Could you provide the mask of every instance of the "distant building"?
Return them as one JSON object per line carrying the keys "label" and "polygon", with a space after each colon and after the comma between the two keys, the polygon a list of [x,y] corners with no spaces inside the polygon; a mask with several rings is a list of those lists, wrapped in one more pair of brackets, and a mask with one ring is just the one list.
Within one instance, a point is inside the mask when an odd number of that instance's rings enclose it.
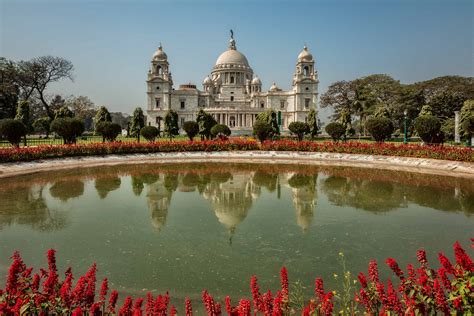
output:
{"label": "distant building", "polygon": [[195,120],[197,112],[202,109],[211,114],[220,123],[228,125],[232,130],[251,130],[256,117],[260,113],[268,109],[272,109],[281,112],[283,130],[293,121],[306,121],[309,110],[317,107],[319,81],[313,57],[306,46],[297,57],[296,68],[292,83],[292,90],[284,91],[274,83],[267,91],[262,91],[262,84],[260,79],[255,75],[245,55],[238,51],[232,34],[228,49],[219,56],[210,74],[203,81],[203,90],[196,89],[196,85],[190,83],[179,86],[177,90],[173,89],[173,82],[167,56],[161,45],[152,57],[151,64],[147,79],[147,123],[161,128],[161,121],[169,109],[173,109],[178,113],[180,126],[186,121]]}

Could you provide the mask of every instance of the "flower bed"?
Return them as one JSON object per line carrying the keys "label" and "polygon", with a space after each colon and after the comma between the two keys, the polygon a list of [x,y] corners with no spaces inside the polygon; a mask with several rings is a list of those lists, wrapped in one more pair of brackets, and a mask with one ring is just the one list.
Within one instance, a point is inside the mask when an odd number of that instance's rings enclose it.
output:
{"label": "flower bed", "polygon": [[96,143],[69,145],[49,145],[33,147],[11,148],[0,148],[0,162],[32,161],[33,160],[64,157],[101,155],[170,152],[191,152],[202,151],[206,152],[219,151],[247,151],[251,150],[280,151],[323,152],[336,153],[359,154],[426,158],[448,160],[470,162],[474,162],[474,150],[466,147],[444,146],[400,145],[385,143],[375,143],[347,142],[343,143],[302,141],[300,142],[287,140],[271,141],[266,141],[260,144],[253,139],[235,138],[228,141],[165,141],[145,143],[127,142]]}
{"label": "flower bed", "polygon": [[[457,241],[453,247],[456,261],[454,265],[442,252],[438,255],[441,266],[436,270],[429,266],[424,249],[417,252],[419,266],[415,269],[414,265],[408,264],[406,272],[402,270],[393,258],[388,258],[385,262],[395,274],[397,281],[388,280],[384,282],[380,280],[376,260],[370,261],[367,276],[363,273],[358,274],[359,286],[354,288],[350,272],[344,271],[344,288],[339,294],[335,291],[325,291],[322,278],[315,278],[313,298],[305,299],[290,291],[287,269],[283,267],[280,273],[281,288],[274,292],[260,292],[257,277],[253,275],[250,282],[250,292],[249,298],[241,298],[236,305],[232,304],[231,298],[227,295],[224,305],[228,316],[247,316],[259,314],[280,316],[298,313],[304,315],[332,315],[338,312],[348,315],[364,312],[369,315],[471,315],[474,311],[474,263]],[[37,273],[33,273],[33,269],[26,266],[18,252],[13,254],[5,288],[0,290],[0,315],[63,315],[144,315],[177,315],[177,308],[169,305],[170,298],[168,293],[154,297],[150,292],[143,298],[126,297],[120,307],[117,306],[119,292],[113,290],[109,293],[107,277],[103,280],[97,292],[96,276],[97,268],[95,263],[73,284],[73,274],[71,268],[66,270],[62,280],[56,266],[55,250],[49,250],[47,254],[48,262],[48,269],[42,269]],[[223,307],[205,289],[202,293],[202,302],[206,311],[209,316],[221,315]],[[179,307],[181,314],[192,315],[193,311],[190,299],[186,298],[183,305]]]}

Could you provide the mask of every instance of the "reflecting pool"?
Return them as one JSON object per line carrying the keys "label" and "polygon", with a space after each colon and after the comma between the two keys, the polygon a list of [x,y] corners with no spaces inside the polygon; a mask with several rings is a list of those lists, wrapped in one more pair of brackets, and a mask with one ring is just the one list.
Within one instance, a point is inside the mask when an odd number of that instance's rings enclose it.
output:
{"label": "reflecting pool", "polygon": [[[433,262],[439,250],[451,254],[451,246],[457,239],[468,248],[469,238],[474,236],[474,180],[461,178],[359,168],[293,165],[208,163],[204,164],[134,165],[80,169],[58,172],[51,172],[0,180],[0,283],[5,281],[10,256],[14,250],[19,250],[27,264],[42,267],[46,266],[45,252],[52,247],[58,251],[58,265],[64,271],[70,265],[76,273],[83,273],[94,262],[98,263],[99,277],[108,277],[112,286],[123,293],[138,295],[152,289],[162,292],[169,290],[173,298],[199,298],[202,289],[207,289],[217,297],[249,295],[249,282],[251,274],[257,274],[263,289],[276,289],[278,285],[278,270],[284,265],[289,269],[290,281],[301,280],[309,292],[315,276],[322,276],[328,286],[337,287],[340,282],[334,280],[333,273],[341,274],[338,252],[344,252],[348,267],[354,273],[366,270],[368,261],[373,258],[383,262],[387,257],[396,257],[403,266],[416,260],[415,251],[424,246]],[[380,262],[384,278],[390,274]]]}

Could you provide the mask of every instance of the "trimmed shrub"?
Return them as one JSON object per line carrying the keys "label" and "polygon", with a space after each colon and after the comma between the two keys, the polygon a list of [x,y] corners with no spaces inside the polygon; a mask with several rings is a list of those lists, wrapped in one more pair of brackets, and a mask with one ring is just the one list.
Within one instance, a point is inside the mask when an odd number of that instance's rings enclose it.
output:
{"label": "trimmed shrub", "polygon": [[330,135],[333,140],[333,141],[337,142],[345,133],[346,131],[345,127],[341,124],[336,122],[331,122],[333,123],[329,123],[325,128],[325,131]]}
{"label": "trimmed shrub", "polygon": [[67,118],[59,118],[52,121],[51,126],[51,130],[63,138],[64,144],[72,144],[76,143],[77,137],[81,135],[84,131],[84,124],[81,120],[65,117]]}
{"label": "trimmed shrub", "polygon": [[193,139],[199,132],[199,125],[197,122],[193,121],[185,121],[182,127],[183,129],[186,133],[189,139],[189,140],[193,141]]}
{"label": "trimmed shrub", "polygon": [[25,125],[21,121],[12,119],[4,119],[0,121],[0,135],[9,141],[13,146],[18,147],[22,137],[26,135],[27,130]]}
{"label": "trimmed shrub", "polygon": [[105,140],[110,141],[114,141],[121,132],[121,126],[118,124],[105,121],[96,124],[96,132],[103,137],[103,141]]}
{"label": "trimmed shrub", "polygon": [[367,130],[374,139],[378,142],[382,142],[387,139],[390,138],[394,130],[394,126],[392,122],[389,118],[385,117],[375,117],[368,120],[365,125]]}
{"label": "trimmed shrub", "polygon": [[416,118],[414,122],[414,126],[418,136],[422,139],[424,143],[430,144],[437,143],[442,143],[444,140],[444,136],[441,130],[441,123],[438,118],[431,115],[423,115]]}
{"label": "trimmed shrub", "polygon": [[215,124],[211,129],[211,134],[214,139],[216,136],[223,137],[223,136],[226,138],[231,135],[231,131],[229,127],[227,125],[223,124]]}
{"label": "trimmed shrub", "polygon": [[254,123],[253,128],[253,132],[259,140],[261,142],[265,141],[273,132],[273,129],[271,124],[263,121],[258,121],[258,120]]}
{"label": "trimmed shrub", "polygon": [[140,130],[140,134],[147,140],[153,142],[154,142],[156,138],[159,134],[159,129],[153,126],[145,126]]}
{"label": "trimmed shrub", "polygon": [[291,132],[297,136],[299,141],[302,141],[304,137],[304,135],[309,133],[310,132],[310,128],[308,124],[304,122],[302,122],[297,121],[289,124],[288,128]]}

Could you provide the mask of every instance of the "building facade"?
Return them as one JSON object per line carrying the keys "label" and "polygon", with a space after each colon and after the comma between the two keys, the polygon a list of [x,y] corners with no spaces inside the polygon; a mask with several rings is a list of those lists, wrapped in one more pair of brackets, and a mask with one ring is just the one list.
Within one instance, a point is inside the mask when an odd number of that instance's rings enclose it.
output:
{"label": "building facade", "polygon": [[218,123],[225,124],[235,131],[250,131],[258,114],[269,109],[281,112],[282,126],[284,131],[292,121],[306,121],[309,110],[317,108],[318,96],[318,77],[313,57],[306,46],[297,57],[296,68],[293,78],[291,91],[282,91],[274,82],[267,92],[262,90],[262,82],[254,73],[245,55],[238,51],[232,35],[228,47],[218,58],[210,74],[203,81],[201,91],[192,83],[180,85],[178,89],[174,89],[168,58],[161,45],[152,57],[151,64],[147,79],[147,121],[149,125],[163,128],[161,122],[169,109],[176,111],[179,116],[178,120],[180,128],[185,121],[195,120],[198,111],[202,109],[213,116]]}

